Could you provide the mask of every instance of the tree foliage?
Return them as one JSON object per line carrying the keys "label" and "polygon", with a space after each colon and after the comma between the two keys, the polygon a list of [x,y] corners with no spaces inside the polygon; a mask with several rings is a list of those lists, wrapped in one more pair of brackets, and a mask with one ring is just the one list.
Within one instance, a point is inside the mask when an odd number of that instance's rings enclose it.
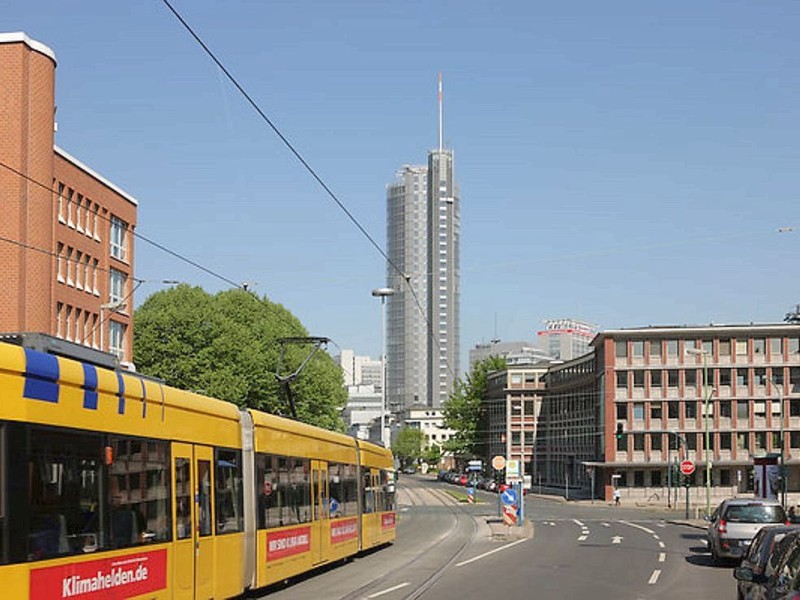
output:
{"label": "tree foliage", "polygon": [[490,372],[507,368],[505,358],[491,356],[474,364],[471,371],[461,379],[456,381],[454,391],[443,406],[444,421],[445,427],[452,429],[456,432],[445,442],[444,449],[452,453],[457,457],[471,457],[479,454],[480,435],[482,424],[482,401],[487,389],[487,377]]}
{"label": "tree foliage", "polygon": [[[200,288],[183,285],[151,295],[134,313],[134,362],[142,373],[162,379],[170,386],[193,391],[248,407],[286,416],[290,414],[287,401],[275,377],[280,358],[278,338],[308,336],[307,332],[298,319],[282,306],[242,290],[223,291],[212,296]],[[341,370],[325,351],[318,351],[291,386],[299,420],[333,430],[344,431],[344,424],[340,415],[348,399]],[[285,375],[295,371],[312,350],[311,345],[291,345],[286,347],[280,374]]]}
{"label": "tree foliage", "polygon": [[425,440],[425,436],[423,432],[417,428],[405,427],[399,431],[395,440],[392,446],[392,451],[404,466],[414,464],[422,455],[423,447]]}

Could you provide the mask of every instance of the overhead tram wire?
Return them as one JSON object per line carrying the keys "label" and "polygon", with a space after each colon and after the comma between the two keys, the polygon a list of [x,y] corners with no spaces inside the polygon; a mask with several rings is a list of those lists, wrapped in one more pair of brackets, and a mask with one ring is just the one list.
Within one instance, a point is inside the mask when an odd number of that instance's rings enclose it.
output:
{"label": "overhead tram wire", "polygon": [[[160,250],[238,289],[250,293],[254,298],[259,299],[255,293],[248,289],[246,284],[240,284],[164,246],[133,230],[127,230],[132,236],[147,243]],[[5,163],[0,160],[0,167],[4,168],[35,185],[47,190],[52,195],[56,194],[54,190],[49,186],[35,179]],[[50,250],[28,245],[18,240],[14,240],[0,236],[0,241],[10,243],[26,249],[46,254],[58,259],[58,255]],[[285,319],[282,313],[275,307],[267,305],[279,319],[293,331],[299,331],[296,324]],[[112,217],[98,214],[98,218],[110,224]],[[98,266],[98,270],[109,272],[109,269]],[[134,281],[146,281],[135,278],[131,276]],[[74,260],[64,257],[65,261]]]}
{"label": "overhead tram wire", "polygon": [[[432,325],[416,293],[405,274],[392,260],[332,190],[316,172],[302,155],[266,114],[238,81],[230,72],[176,9],[170,4],[169,0],[161,0],[186,30],[195,40],[264,121],[327,194],[380,254],[405,283],[428,327],[429,336],[434,342],[438,349],[442,350],[435,335]],[[449,362],[445,361],[448,370],[454,380],[456,376]]]}

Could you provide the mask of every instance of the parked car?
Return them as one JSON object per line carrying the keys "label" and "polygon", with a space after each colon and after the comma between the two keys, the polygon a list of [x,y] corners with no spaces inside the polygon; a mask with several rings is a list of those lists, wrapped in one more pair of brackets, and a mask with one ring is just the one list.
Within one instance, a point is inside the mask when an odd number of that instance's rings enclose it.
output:
{"label": "parked car", "polygon": [[709,523],[707,530],[708,543],[713,563],[718,564],[723,559],[739,560],[744,556],[757,532],[765,525],[780,523],[788,524],[787,517],[781,504],[776,500],[745,498],[731,498],[725,500],[719,505],[708,519]]}
{"label": "parked car", "polygon": [[[733,571],[737,582],[737,594],[740,599],[757,600],[800,600],[800,530],[796,529],[788,533],[775,545],[762,573],[756,573],[751,565],[743,563]],[[740,585],[744,583],[748,585],[746,593],[742,595]]]}
{"label": "parked car", "polygon": [[775,551],[779,544],[789,533],[800,532],[800,526],[778,524],[763,526],[755,536],[747,552],[743,558],[740,567],[750,569],[753,577],[742,579],[737,579],[737,600],[744,600],[760,596],[757,584],[753,584],[753,578],[766,574],[771,558],[773,562],[770,568],[770,572],[774,571],[775,562],[781,553]]}

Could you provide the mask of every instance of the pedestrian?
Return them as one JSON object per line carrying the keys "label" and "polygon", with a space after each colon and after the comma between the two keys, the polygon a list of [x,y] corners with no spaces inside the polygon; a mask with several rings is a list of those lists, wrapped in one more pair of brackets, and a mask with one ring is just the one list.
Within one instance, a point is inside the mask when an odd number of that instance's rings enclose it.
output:
{"label": "pedestrian", "polygon": [[614,489],[613,493],[614,505],[619,507],[620,503],[620,490],[618,489]]}

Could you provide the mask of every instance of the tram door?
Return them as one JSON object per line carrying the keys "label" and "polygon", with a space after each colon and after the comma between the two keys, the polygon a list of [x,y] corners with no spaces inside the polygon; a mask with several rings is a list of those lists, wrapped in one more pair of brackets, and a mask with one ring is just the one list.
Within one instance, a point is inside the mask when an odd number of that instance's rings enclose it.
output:
{"label": "tram door", "polygon": [[175,523],[172,568],[171,576],[173,591],[173,598],[194,600],[194,544],[195,546],[193,527],[195,521],[193,496],[194,492],[193,459],[192,446],[187,444],[173,443],[172,447],[173,465],[173,488],[174,492],[173,523]]}
{"label": "tram door", "polygon": [[174,553],[172,564],[173,598],[194,600],[212,598],[214,594],[213,574],[214,570],[212,505],[213,450],[207,447],[178,443],[172,443],[173,463],[174,505],[173,520],[175,527]]}
{"label": "tram door", "polygon": [[312,461],[312,499],[314,514],[313,518],[312,547],[315,563],[323,562],[328,554],[330,543],[330,511],[329,506],[330,498],[328,486],[328,478],[327,463],[320,461]]}
{"label": "tram door", "polygon": [[213,448],[194,445],[194,469],[195,495],[194,499],[195,523],[195,599],[201,599],[214,598],[214,570],[213,503],[212,493],[213,487]]}

